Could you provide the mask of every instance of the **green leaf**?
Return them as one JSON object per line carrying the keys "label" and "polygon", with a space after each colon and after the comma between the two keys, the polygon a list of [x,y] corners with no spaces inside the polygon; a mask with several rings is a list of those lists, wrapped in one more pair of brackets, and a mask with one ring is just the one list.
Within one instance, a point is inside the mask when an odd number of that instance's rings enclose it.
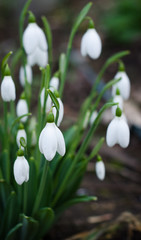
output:
{"label": "green leaf", "polygon": [[48,230],[52,225],[54,221],[54,216],[55,218],[54,212],[52,208],[47,207],[45,208],[40,209],[38,213],[37,214],[37,218],[39,222],[39,227],[40,231],[38,231],[38,235],[37,233],[38,238],[43,236]]}
{"label": "green leaf", "polygon": [[47,91],[51,98],[55,106],[57,111],[59,111],[59,103],[54,93],[49,89],[47,89]]}
{"label": "green leaf", "polygon": [[49,23],[44,15],[43,17],[42,15],[42,21],[44,26],[44,30],[47,38],[48,46],[49,61],[49,65],[52,66],[53,61],[52,52],[52,34],[51,29]]}
{"label": "green leaf", "polygon": [[109,58],[106,62],[107,66],[108,66],[117,61],[121,58],[125,56],[130,54],[130,51],[126,50],[127,51],[122,51],[118,53],[115,54]]}
{"label": "green leaf", "polygon": [[22,223],[19,223],[11,229],[8,233],[5,239],[6,240],[13,240],[18,239],[19,233],[20,228],[23,226]]}
{"label": "green leaf", "polygon": [[103,136],[96,145],[92,151],[90,155],[87,160],[88,161],[89,161],[97,155],[102,146],[105,139]]}
{"label": "green leaf", "polygon": [[2,76],[2,78],[4,74],[4,70],[6,65],[9,58],[13,52],[11,51],[7,54],[6,54],[2,61],[1,68]]}
{"label": "green leaf", "polygon": [[60,212],[62,212],[66,209],[75,204],[84,202],[95,201],[97,200],[97,197],[93,196],[88,196],[84,195],[82,196],[77,196],[74,198],[73,198],[61,205],[56,209],[57,213]]}
{"label": "green leaf", "polygon": [[11,126],[11,130],[15,125],[15,124],[19,123],[19,122],[23,117],[27,116],[31,116],[33,114],[31,113],[26,113],[28,114],[24,114],[14,120]]}
{"label": "green leaf", "polygon": [[21,234],[21,239],[24,240],[32,240],[36,239],[36,236],[39,229],[38,228],[39,224],[37,220],[36,220],[31,217],[29,217],[23,214],[21,214],[21,220],[23,225],[21,229],[20,236]]}

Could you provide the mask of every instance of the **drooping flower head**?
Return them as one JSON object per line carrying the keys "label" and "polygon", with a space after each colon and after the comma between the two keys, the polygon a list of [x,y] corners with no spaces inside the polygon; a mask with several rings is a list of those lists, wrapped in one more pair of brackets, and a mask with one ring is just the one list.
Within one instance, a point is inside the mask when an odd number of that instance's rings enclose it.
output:
{"label": "drooping flower head", "polygon": [[118,107],[117,106],[116,115],[112,121],[110,123],[107,129],[106,138],[107,145],[110,147],[113,147],[115,144],[119,144],[122,148],[124,148],[128,147],[130,139],[130,133],[128,125],[126,121],[122,115],[122,113],[121,109]]}
{"label": "drooping flower head", "polygon": [[11,76],[10,70],[8,66],[8,63],[5,68],[4,75],[1,85],[1,96],[4,102],[5,100],[5,102],[14,101],[16,98],[16,94],[15,85],[13,80]]}
{"label": "drooping flower head", "polygon": [[27,182],[29,179],[29,165],[26,159],[25,159],[23,150],[19,149],[18,154],[17,152],[17,157],[14,163],[14,168],[13,166],[14,172],[14,176],[16,181],[20,186],[23,182]]}
{"label": "drooping flower head", "polygon": [[84,55],[84,57],[88,55],[90,58],[95,59],[96,59],[100,56],[102,48],[102,44],[101,39],[99,35],[94,27],[94,25],[91,20],[91,22],[90,27],[83,36],[81,42],[81,53],[83,57]]}
{"label": "drooping flower head", "polygon": [[59,86],[59,78],[57,76],[53,76],[50,81],[50,89],[51,91],[58,90]]}
{"label": "drooping flower head", "polygon": [[[28,113],[28,107],[27,102],[25,98],[25,94],[23,93],[21,96],[21,97],[18,102],[16,108],[16,112],[18,117],[22,116],[23,115]],[[21,118],[21,122],[26,122],[28,118],[26,115],[25,117]]]}
{"label": "drooping flower head", "polygon": [[95,168],[96,174],[99,180],[100,178],[101,181],[104,180],[105,176],[105,167],[104,162],[103,162],[101,157],[99,155],[95,166]]}
{"label": "drooping flower head", "polygon": [[125,71],[125,68],[123,62],[122,65],[120,61],[119,70],[115,76],[114,78],[117,79],[121,78],[121,80],[115,84],[113,85],[112,90],[112,96],[115,96],[116,94],[117,87],[119,89],[120,93],[120,94],[124,100],[127,100],[129,98],[130,94],[130,90],[131,86],[130,85],[130,81]]}
{"label": "drooping flower head", "polygon": [[31,66],[27,64],[25,67],[25,70],[23,66],[21,66],[19,73],[19,78],[20,82],[23,87],[25,86],[25,73],[26,75],[26,79],[29,84],[33,83],[32,82],[32,70]]}
{"label": "drooping flower head", "polygon": [[34,66],[36,64],[42,67],[44,67],[47,65],[48,59],[48,54],[47,50],[48,48],[47,41],[45,35],[43,31],[37,24],[35,21],[35,19],[34,15],[30,12],[29,17],[29,23],[23,34],[23,45],[27,55],[27,59],[28,63],[30,66]]}
{"label": "drooping flower head", "polygon": [[57,151],[61,156],[64,156],[66,150],[64,138],[62,133],[59,129],[54,122],[54,116],[52,112],[51,112],[48,114],[46,126],[44,128],[41,132],[40,134],[39,141],[39,149],[41,153],[45,155],[46,160],[51,161],[54,157]]}

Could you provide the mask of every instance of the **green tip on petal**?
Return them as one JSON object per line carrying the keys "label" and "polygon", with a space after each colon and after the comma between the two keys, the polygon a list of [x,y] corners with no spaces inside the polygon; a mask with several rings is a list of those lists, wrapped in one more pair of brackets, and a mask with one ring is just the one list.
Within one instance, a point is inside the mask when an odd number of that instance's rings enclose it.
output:
{"label": "green tip on petal", "polygon": [[118,95],[120,95],[120,91],[119,88],[116,88],[116,95],[120,96]]}
{"label": "green tip on petal", "polygon": [[7,63],[4,70],[4,76],[10,76],[11,74],[10,69]]}
{"label": "green tip on petal", "polygon": [[20,148],[17,152],[17,156],[24,156],[24,151]]}
{"label": "green tip on petal", "polygon": [[20,122],[18,129],[20,130],[24,129],[24,125],[21,123]]}
{"label": "green tip on petal", "polygon": [[122,111],[118,106],[116,110],[116,115],[117,117],[121,117],[122,113]]}
{"label": "green tip on petal", "polygon": [[97,155],[97,160],[98,162],[102,161],[102,157],[99,155]]}
{"label": "green tip on petal", "polygon": [[36,22],[36,19],[34,15],[30,10],[29,13],[28,11],[29,15],[28,21],[29,23],[33,23]]}
{"label": "green tip on petal", "polygon": [[25,94],[25,92],[23,92],[20,97],[20,99],[26,99]]}
{"label": "green tip on petal", "polygon": [[119,62],[119,66],[118,70],[122,72],[125,71],[125,67],[124,63],[120,60]]}
{"label": "green tip on petal", "polygon": [[56,97],[57,98],[61,97],[59,95],[59,93],[56,89],[54,92],[54,94]]}
{"label": "green tip on petal", "polygon": [[47,116],[47,122],[50,123],[54,122],[54,116],[52,112],[50,112]]}

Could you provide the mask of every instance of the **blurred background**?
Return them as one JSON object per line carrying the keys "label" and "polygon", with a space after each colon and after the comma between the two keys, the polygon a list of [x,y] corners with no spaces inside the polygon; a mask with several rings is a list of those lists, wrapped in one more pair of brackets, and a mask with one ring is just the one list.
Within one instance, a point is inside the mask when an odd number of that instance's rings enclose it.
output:
{"label": "blurred background", "polygon": [[[98,199],[97,203],[81,204],[73,207],[66,211],[59,222],[47,237],[47,239],[83,239],[83,232],[96,228],[101,229],[101,225],[113,222],[121,213],[125,224],[125,233],[127,237],[129,228],[132,236],[127,239],[141,239],[141,224],[137,224],[140,218],[141,204],[141,156],[140,152],[141,138],[141,41],[141,0],[94,0],[90,15],[94,21],[97,30],[101,37],[103,45],[103,49],[101,57],[95,61],[88,58],[84,60],[80,54],[80,44],[81,38],[87,27],[86,23],[82,24],[73,42],[73,49],[64,93],[65,117],[63,128],[73,124],[77,120],[78,112],[83,101],[89,93],[94,80],[97,74],[108,57],[117,52],[124,50],[130,50],[131,54],[123,59],[126,67],[126,71],[130,79],[132,88],[130,100],[125,103],[125,111],[131,130],[131,141],[130,146],[126,149],[122,149],[117,146],[111,149],[104,145],[100,152],[106,167],[106,179],[102,183],[96,178],[94,170],[94,164],[95,160],[89,164],[86,176],[81,186],[79,194],[97,195]],[[37,22],[42,28],[41,15],[45,15],[50,23],[53,36],[53,50],[54,72],[58,67],[58,60],[60,53],[65,52],[72,24],[78,13],[88,1],[84,0],[33,0],[29,9],[36,15]],[[7,53],[12,50],[14,53],[19,47],[19,19],[22,8],[26,1],[22,0],[0,0],[0,60]],[[97,134],[93,140],[92,148],[100,136],[105,136],[107,124],[112,117],[110,111],[104,115],[101,127],[98,129]],[[112,79],[117,71],[117,64],[113,64],[106,72],[99,88],[99,92],[104,83]],[[22,92],[18,77],[19,64],[15,73],[14,80],[16,83],[18,94]],[[33,87],[33,109],[36,109],[36,88],[38,84],[35,80]],[[112,236],[100,239],[126,239],[125,236],[118,238]],[[103,102],[111,97],[110,92],[103,97]],[[131,218],[134,227],[128,226]],[[81,233],[79,238],[74,234]],[[35,66],[35,72],[39,73]],[[71,238],[72,234],[75,237]],[[127,212],[127,214],[122,213]]]}

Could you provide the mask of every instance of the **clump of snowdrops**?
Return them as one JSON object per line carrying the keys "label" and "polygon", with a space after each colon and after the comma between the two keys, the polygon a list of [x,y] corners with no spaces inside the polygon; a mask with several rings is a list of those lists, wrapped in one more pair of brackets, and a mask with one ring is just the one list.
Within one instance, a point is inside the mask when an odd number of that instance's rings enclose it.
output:
{"label": "clump of snowdrops", "polygon": [[[1,153],[0,156],[0,212],[1,216],[0,233],[0,239],[12,240],[19,239],[39,239],[46,234],[51,227],[56,221],[62,212],[70,206],[79,202],[84,202],[97,200],[95,196],[88,196],[78,195],[77,191],[84,175],[89,161],[96,158],[96,173],[99,179],[103,180],[105,176],[105,167],[99,152],[105,138],[101,137],[88,156],[87,150],[98,126],[102,115],[105,110],[112,107],[113,119],[107,128],[106,139],[109,148],[117,144],[124,148],[128,146],[129,142],[129,129],[126,118],[123,113],[123,99],[128,99],[130,92],[130,83],[125,70],[123,63],[120,59],[129,53],[128,51],[119,52],[107,60],[97,77],[92,87],[90,94],[82,105],[78,119],[76,123],[63,133],[61,129],[64,114],[63,97],[63,93],[74,36],[83,22],[87,20],[87,27],[86,31],[82,37],[80,49],[82,56],[96,59],[100,56],[102,48],[102,42],[91,18],[86,15],[93,4],[89,3],[82,9],[75,21],[71,31],[66,53],[61,53],[58,64],[58,68],[54,74],[52,70],[53,63],[52,58],[52,36],[49,24],[45,16],[42,17],[43,29],[38,26],[36,19],[32,12],[28,11],[31,0],[27,0],[20,17],[20,47],[15,53],[9,52],[3,59],[1,65],[1,94],[4,118],[1,119],[0,130]],[[35,117],[32,113],[31,105],[32,97],[32,89],[31,85],[34,80],[34,74],[31,67],[35,65],[39,66],[41,76],[39,80],[41,82],[39,91],[37,111]],[[107,68],[114,62],[119,63],[119,69],[117,75],[105,85],[99,94],[97,94],[97,87]],[[19,70],[19,79],[23,89],[20,99],[16,99],[15,76],[14,78],[15,68],[21,62],[22,64]],[[112,87],[113,100],[104,104],[100,109],[99,104],[105,91]],[[28,25],[25,26],[24,21],[28,16]]]}

